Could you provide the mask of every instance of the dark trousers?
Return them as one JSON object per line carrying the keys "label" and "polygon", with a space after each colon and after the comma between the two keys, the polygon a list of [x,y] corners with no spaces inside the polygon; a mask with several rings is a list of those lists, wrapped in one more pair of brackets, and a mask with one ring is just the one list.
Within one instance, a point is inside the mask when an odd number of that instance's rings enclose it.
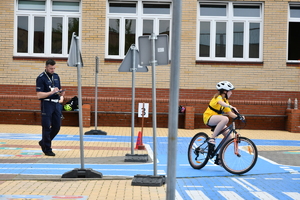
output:
{"label": "dark trousers", "polygon": [[41,115],[42,123],[42,139],[41,141],[45,148],[43,151],[48,152],[52,151],[51,145],[52,141],[58,133],[60,129],[61,125],[61,110],[60,105],[61,104],[48,101],[42,101],[41,104],[41,109],[42,117]]}

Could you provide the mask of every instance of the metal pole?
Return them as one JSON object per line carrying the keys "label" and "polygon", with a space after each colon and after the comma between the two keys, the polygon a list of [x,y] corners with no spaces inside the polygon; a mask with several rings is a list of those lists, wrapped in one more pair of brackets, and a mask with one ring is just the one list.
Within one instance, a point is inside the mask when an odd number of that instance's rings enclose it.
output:
{"label": "metal pole", "polygon": [[83,127],[82,110],[82,99],[81,82],[81,70],[82,64],[80,60],[79,42],[79,38],[77,37],[75,37],[77,54],[77,65],[78,83],[78,97],[79,115],[79,120],[80,138],[80,149],[81,165],[81,169],[84,169],[84,157],[83,140]]}
{"label": "metal pole", "polygon": [[97,109],[98,107],[97,108],[98,104],[98,89],[97,91],[98,86],[97,88],[98,82],[98,67],[99,59],[96,55],[95,59],[96,61],[96,66],[95,81],[95,130],[97,130]]}
{"label": "metal pole", "polygon": [[170,88],[169,103],[170,101],[169,110],[169,118],[168,125],[169,129],[168,138],[168,153],[167,176],[166,183],[167,185],[167,200],[175,200],[176,180],[176,174],[177,146],[178,124],[178,110],[179,90],[180,68],[181,33],[181,17],[182,13],[181,10],[182,4],[181,0],[173,0],[173,12],[172,38],[171,63],[171,71],[170,84]]}
{"label": "metal pole", "polygon": [[134,124],[135,101],[135,77],[136,67],[135,69],[136,61],[136,53],[137,47],[136,49],[135,45],[131,45],[131,47],[130,47],[133,52],[133,65],[131,69],[132,71],[132,110],[131,127],[131,154],[134,154],[134,130],[135,122]]}
{"label": "metal pole", "polygon": [[149,39],[151,39],[151,58],[152,58],[150,62],[152,65],[152,111],[153,129],[153,150],[154,168],[154,176],[158,175],[157,174],[157,163],[156,138],[156,130],[157,124],[156,117],[157,119],[156,110],[156,69],[155,71],[157,61],[155,59],[155,41],[157,38],[157,36],[153,33],[152,33]]}

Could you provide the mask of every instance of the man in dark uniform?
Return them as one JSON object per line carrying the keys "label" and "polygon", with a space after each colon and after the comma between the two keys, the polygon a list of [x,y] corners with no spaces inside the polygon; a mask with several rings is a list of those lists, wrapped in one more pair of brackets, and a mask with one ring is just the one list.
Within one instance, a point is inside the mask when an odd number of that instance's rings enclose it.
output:
{"label": "man in dark uniform", "polygon": [[41,102],[42,140],[38,142],[44,154],[48,156],[56,156],[52,151],[51,145],[52,141],[58,133],[60,129],[61,125],[61,108],[59,102],[61,96],[64,96],[65,92],[61,89],[60,80],[58,74],[54,73],[56,66],[56,62],[51,59],[46,61],[45,71],[38,76],[36,80],[36,90],[38,98]]}

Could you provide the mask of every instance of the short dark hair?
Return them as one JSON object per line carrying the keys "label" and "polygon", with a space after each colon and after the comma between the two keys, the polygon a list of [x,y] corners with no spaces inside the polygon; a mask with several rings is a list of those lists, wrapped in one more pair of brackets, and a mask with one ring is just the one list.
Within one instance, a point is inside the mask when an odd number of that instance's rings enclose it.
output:
{"label": "short dark hair", "polygon": [[46,66],[51,65],[52,65],[52,66],[56,64],[56,62],[52,59],[48,59],[46,62]]}

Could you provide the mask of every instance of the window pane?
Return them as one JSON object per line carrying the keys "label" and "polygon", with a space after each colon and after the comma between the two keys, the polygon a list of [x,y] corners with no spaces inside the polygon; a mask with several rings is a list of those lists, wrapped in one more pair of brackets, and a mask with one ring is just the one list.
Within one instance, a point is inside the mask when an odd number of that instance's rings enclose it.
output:
{"label": "window pane", "polygon": [[215,52],[216,50],[215,55],[217,57],[226,57],[226,23],[224,22],[217,22],[216,25],[216,35]]}
{"label": "window pane", "polygon": [[170,20],[160,20],[159,23],[159,34],[165,34],[169,35],[170,31]]}
{"label": "window pane", "polygon": [[300,18],[300,6],[290,6],[290,17],[295,18]]}
{"label": "window pane", "polygon": [[45,22],[45,18],[43,17],[35,17],[34,20],[34,53],[44,53],[44,38]]}
{"label": "window pane", "polygon": [[200,16],[226,16],[226,5],[208,5],[200,4]]}
{"label": "window pane", "polygon": [[54,1],[53,4],[52,10],[55,11],[74,12],[79,12],[79,2],[64,2]]}
{"label": "window pane", "polygon": [[111,55],[119,55],[119,26],[120,20],[118,19],[110,19],[109,22],[109,45],[108,54]]}
{"label": "window pane", "polygon": [[300,22],[289,22],[289,33],[288,50],[288,60],[300,60],[299,45],[300,47],[300,36],[299,38],[300,32]]}
{"label": "window pane", "polygon": [[73,32],[75,32],[75,35],[79,36],[79,18],[69,18],[68,23],[68,54],[69,52],[70,46]]}
{"label": "window pane", "polygon": [[233,57],[236,58],[243,58],[244,34],[244,23],[240,22],[238,23],[234,23],[234,27],[233,42]]}
{"label": "window pane", "polygon": [[259,58],[259,49],[260,31],[260,24],[258,23],[250,23],[249,38],[249,58]]}
{"label": "window pane", "polygon": [[168,4],[144,4],[143,7],[143,13],[146,14],[170,14],[170,5]]}
{"label": "window pane", "polygon": [[18,10],[30,10],[41,11],[45,11],[45,1],[33,1],[23,0],[19,0],[18,6]]}
{"label": "window pane", "polygon": [[153,32],[153,20],[143,20],[143,35],[151,35]]}
{"label": "window pane", "polygon": [[260,6],[251,6],[235,5],[234,8],[234,16],[239,17],[260,17]]}
{"label": "window pane", "polygon": [[200,47],[199,56],[202,57],[209,57],[210,55],[210,22],[200,22],[200,44],[199,49]]}
{"label": "window pane", "polygon": [[109,13],[136,13],[136,4],[131,3],[133,4],[119,3],[110,3],[109,9]]}
{"label": "window pane", "polygon": [[28,53],[28,17],[26,16],[18,16],[18,24],[17,43],[17,52],[20,53]]}
{"label": "window pane", "polygon": [[134,44],[135,44],[136,27],[136,20],[132,19],[126,19],[125,22],[125,51],[123,52],[127,52],[131,45]]}
{"label": "window pane", "polygon": [[61,54],[62,52],[62,31],[63,27],[62,22],[62,18],[57,17],[53,17],[52,20],[52,48],[51,53],[57,53]]}

